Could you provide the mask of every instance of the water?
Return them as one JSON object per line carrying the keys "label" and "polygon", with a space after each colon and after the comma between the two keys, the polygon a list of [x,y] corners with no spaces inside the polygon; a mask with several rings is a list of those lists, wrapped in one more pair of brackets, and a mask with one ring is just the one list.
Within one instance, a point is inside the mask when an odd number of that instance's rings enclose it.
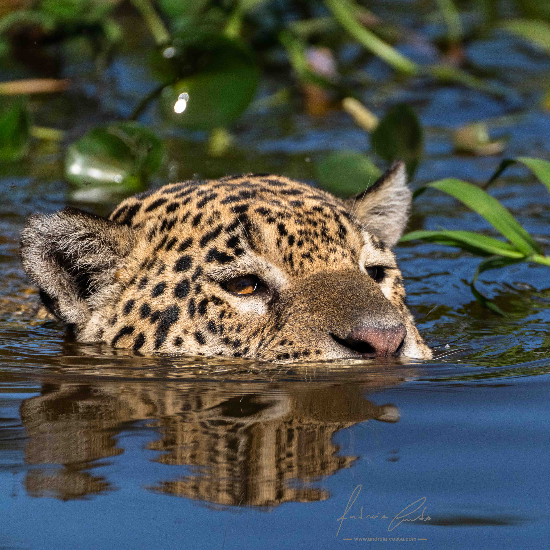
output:
{"label": "water", "polygon": [[[418,243],[398,247],[397,252],[406,281],[410,307],[426,340],[437,352],[429,362],[269,365],[248,361],[134,356],[128,351],[74,343],[57,322],[35,318],[35,297],[17,259],[18,237],[26,216],[36,211],[52,212],[73,201],[62,179],[61,150],[43,144],[35,147],[28,163],[0,167],[0,262],[3,276],[0,281],[0,548],[297,548],[384,547],[397,541],[402,548],[547,548],[550,506],[549,492],[550,286],[548,268],[523,264],[484,274],[479,288],[509,315],[501,319],[478,306],[468,286],[479,260],[453,249]],[[453,154],[450,130],[459,124],[488,117],[493,135],[509,134],[506,156],[545,156],[550,142],[550,115],[538,108],[547,62],[530,51],[508,57],[503,80],[513,93],[503,102],[457,87],[431,87],[412,82],[369,97],[381,109],[404,98],[414,103],[427,129],[426,153],[415,184],[448,176],[484,182],[498,166],[499,158],[460,157]],[[252,110],[234,129],[237,145],[227,157],[206,157],[203,135],[174,133],[169,139],[170,162],[155,184],[193,176],[214,177],[241,172],[274,172],[313,181],[315,160],[334,148],[366,150],[369,139],[339,112],[315,121],[283,110]],[[513,169],[492,191],[544,246],[550,242],[550,194],[523,170]],[[410,228],[487,230],[485,222],[447,197],[433,192],[417,200]],[[95,123],[109,111],[128,112],[128,98],[75,89],[67,99]],[[134,58],[117,66],[125,95],[147,86]],[[487,43],[478,42],[471,55],[475,58],[515,46],[498,36]],[[86,205],[102,215],[110,206]],[[52,104],[52,120],[61,116]]]}

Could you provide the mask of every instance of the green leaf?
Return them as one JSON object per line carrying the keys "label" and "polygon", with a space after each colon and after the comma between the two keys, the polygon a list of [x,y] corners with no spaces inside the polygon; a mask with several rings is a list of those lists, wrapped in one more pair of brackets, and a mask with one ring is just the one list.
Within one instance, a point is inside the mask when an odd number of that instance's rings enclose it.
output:
{"label": "green leaf", "polygon": [[541,20],[523,19],[511,19],[513,20],[508,20],[501,24],[501,27],[511,33],[524,39],[540,48],[550,55],[550,24]]}
{"label": "green leaf", "polygon": [[402,237],[400,242],[407,242],[412,240],[419,239],[430,242],[457,247],[474,253],[480,255],[497,254],[508,258],[519,259],[525,258],[525,255],[506,242],[487,236],[478,234],[473,232],[457,230],[439,231],[419,230],[407,234]]}
{"label": "green leaf", "polygon": [[457,179],[449,178],[430,183],[424,187],[437,189],[451,195],[479,214],[513,244],[517,250],[525,255],[530,255],[541,252],[541,248],[503,205],[477,186]]}
{"label": "green leaf", "polygon": [[350,151],[337,151],[329,154],[320,162],[316,166],[316,176],[323,188],[337,195],[344,196],[349,196],[364,191],[378,179],[382,173],[368,157],[358,152]]}
{"label": "green leaf", "polygon": [[382,158],[390,162],[397,160],[402,160],[406,163],[409,177],[414,174],[422,154],[423,146],[423,131],[418,118],[410,106],[403,104],[399,104],[389,110],[371,135],[371,140],[373,151]]}
{"label": "green leaf", "polygon": [[104,188],[114,194],[140,191],[145,188],[148,178],[160,168],[163,157],[163,148],[159,139],[149,130],[131,122],[123,122],[93,129],[68,147],[65,162],[65,176],[77,189],[89,186]]}
{"label": "green leaf", "polygon": [[[246,49],[238,42],[216,34],[199,32],[192,36],[187,36],[181,40],[175,40],[174,44],[178,53],[173,60],[174,75],[178,81],[164,89],[160,99],[163,112],[167,119],[171,122],[193,130],[206,130],[226,126],[239,117],[254,97],[259,79],[259,70],[254,59]],[[187,93],[189,97],[187,106],[183,112],[174,109],[181,93]]]}
{"label": "green leaf", "polygon": [[522,163],[529,168],[546,187],[550,192],[550,162],[541,159],[526,157],[519,157],[515,160]]}
{"label": "green leaf", "polygon": [[540,159],[528,157],[519,157],[516,159],[504,159],[495,172],[483,187],[486,188],[494,182],[508,167],[517,163],[521,163],[528,167],[547,188],[550,192],[550,162]]}
{"label": "green leaf", "polygon": [[5,161],[16,161],[25,156],[28,150],[30,135],[30,116],[24,99],[20,98],[12,100],[3,98],[0,108],[0,160]]}

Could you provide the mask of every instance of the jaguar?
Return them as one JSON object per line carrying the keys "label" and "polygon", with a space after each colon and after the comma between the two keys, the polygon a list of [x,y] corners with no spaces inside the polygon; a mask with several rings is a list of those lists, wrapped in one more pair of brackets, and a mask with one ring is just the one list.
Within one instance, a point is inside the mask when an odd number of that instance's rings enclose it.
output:
{"label": "jaguar", "polygon": [[431,358],[431,351],[423,341],[406,306],[403,279],[391,249],[400,238],[408,221],[411,199],[404,163],[396,163],[364,192],[345,200],[305,183],[280,176],[252,174],[205,181],[195,180],[167,185],[123,200],[106,219],[71,207],[51,215],[32,215],[22,233],[21,254],[24,269],[38,289],[42,302],[51,313],[71,327],[79,342],[103,342],[113,347],[130,348],[139,354],[183,354],[250,358],[274,362],[386,358],[390,357]]}

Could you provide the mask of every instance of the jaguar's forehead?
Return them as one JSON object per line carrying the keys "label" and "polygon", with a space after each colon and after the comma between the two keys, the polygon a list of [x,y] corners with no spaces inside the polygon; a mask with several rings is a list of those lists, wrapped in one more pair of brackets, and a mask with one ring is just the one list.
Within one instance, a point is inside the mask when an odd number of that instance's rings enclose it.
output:
{"label": "jaguar's forehead", "polygon": [[386,263],[394,258],[380,240],[354,219],[353,208],[326,192],[287,178],[258,175],[249,175],[210,181],[193,181],[169,185],[157,191],[144,193],[127,199],[111,214],[110,219],[142,231],[142,236],[155,250],[156,255],[165,251],[204,250],[204,263],[215,265],[231,264],[252,252],[296,275],[332,265],[355,265],[360,261],[377,258]]}

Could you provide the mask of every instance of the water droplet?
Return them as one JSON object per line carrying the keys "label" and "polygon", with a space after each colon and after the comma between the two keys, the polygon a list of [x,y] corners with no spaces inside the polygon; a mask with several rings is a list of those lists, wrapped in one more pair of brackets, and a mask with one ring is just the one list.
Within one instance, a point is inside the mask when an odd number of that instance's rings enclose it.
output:
{"label": "water droplet", "polygon": [[169,59],[174,57],[176,53],[176,48],[172,47],[174,46],[170,46],[166,48],[165,48],[162,55],[163,55],[164,58]]}
{"label": "water droplet", "polygon": [[180,114],[184,112],[187,106],[188,100],[189,100],[189,96],[186,92],[179,94],[178,99],[174,105],[174,111],[176,114]]}

